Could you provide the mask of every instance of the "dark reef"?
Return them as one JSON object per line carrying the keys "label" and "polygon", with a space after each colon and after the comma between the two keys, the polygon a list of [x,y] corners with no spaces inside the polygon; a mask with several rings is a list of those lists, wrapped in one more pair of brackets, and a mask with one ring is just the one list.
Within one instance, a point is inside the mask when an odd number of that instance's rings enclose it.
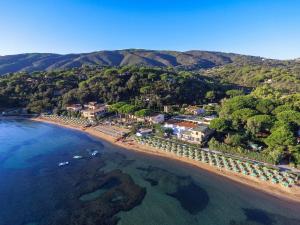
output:
{"label": "dark reef", "polygon": [[209,197],[207,192],[197,184],[188,176],[179,176],[167,170],[156,167],[149,166],[148,168],[140,167],[137,168],[141,173],[142,176],[145,181],[149,182],[151,186],[156,186],[167,195],[172,197],[178,200],[183,209],[187,210],[191,214],[195,215],[205,209],[209,203]]}
{"label": "dark reef", "polygon": [[[82,151],[83,159],[75,160],[68,166],[61,168],[57,167],[57,161],[67,157],[72,158],[64,153],[58,153],[38,159],[46,164],[41,168],[30,168],[12,171],[8,171],[0,177],[7,178],[6,182],[0,182],[0,196],[1,204],[9,206],[7,212],[3,206],[0,212],[0,225],[24,225],[34,221],[40,225],[63,225],[67,224],[82,225],[112,225],[117,224],[118,220],[117,213],[121,211],[128,211],[141,203],[146,193],[146,189],[135,184],[130,175],[124,173],[120,170],[115,170],[105,173],[100,171],[105,165],[107,160],[113,160],[115,154],[106,154],[105,158],[103,156],[91,158],[86,151]],[[93,192],[99,189],[102,191],[100,195],[88,201],[81,201],[80,196]],[[6,186],[14,186],[13,182],[23,187],[7,191]],[[15,179],[8,179],[13,177]]]}

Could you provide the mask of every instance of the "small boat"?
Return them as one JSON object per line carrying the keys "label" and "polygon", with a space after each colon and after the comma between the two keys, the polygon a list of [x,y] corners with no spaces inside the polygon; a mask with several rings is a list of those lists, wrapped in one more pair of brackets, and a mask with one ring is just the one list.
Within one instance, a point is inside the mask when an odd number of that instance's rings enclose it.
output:
{"label": "small boat", "polygon": [[92,156],[96,156],[99,152],[96,150],[92,152],[91,155]]}
{"label": "small boat", "polygon": [[70,163],[67,161],[63,162],[61,162],[57,165],[60,167],[68,165]]}
{"label": "small boat", "polygon": [[73,159],[79,159],[83,158],[83,157],[79,155],[75,155],[74,154]]}

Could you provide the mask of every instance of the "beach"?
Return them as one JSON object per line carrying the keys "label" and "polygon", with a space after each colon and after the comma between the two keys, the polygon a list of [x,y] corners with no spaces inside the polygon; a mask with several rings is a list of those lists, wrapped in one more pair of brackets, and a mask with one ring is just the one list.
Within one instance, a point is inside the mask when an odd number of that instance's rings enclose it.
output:
{"label": "beach", "polygon": [[144,154],[149,154],[165,158],[167,160],[175,160],[183,162],[193,166],[227,178],[235,182],[245,185],[254,189],[254,190],[261,191],[280,199],[293,202],[300,203],[300,189],[299,184],[294,185],[291,187],[287,188],[277,184],[272,184],[272,183],[259,180],[250,176],[247,176],[211,166],[207,164],[192,160],[184,157],[180,157],[170,153],[164,152],[148,146],[142,145],[132,141],[123,141],[121,140],[117,141],[115,137],[110,136],[92,128],[94,127],[83,128],[64,124],[59,122],[53,121],[43,118],[33,118],[29,120],[49,123],[64,127],[73,129],[84,132],[93,136],[101,139],[128,150],[140,152]]}

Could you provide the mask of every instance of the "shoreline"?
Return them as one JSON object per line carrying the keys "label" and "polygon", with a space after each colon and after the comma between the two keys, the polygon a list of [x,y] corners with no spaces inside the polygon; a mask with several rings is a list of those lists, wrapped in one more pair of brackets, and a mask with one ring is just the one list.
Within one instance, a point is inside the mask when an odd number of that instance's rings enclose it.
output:
{"label": "shoreline", "polygon": [[263,192],[272,196],[283,200],[290,201],[296,203],[300,203],[300,186],[294,186],[289,188],[283,187],[277,184],[274,184],[267,182],[248,176],[228,171],[208,165],[208,164],[198,162],[191,159],[177,156],[169,153],[163,152],[149,146],[141,145],[135,142],[126,142],[116,141],[116,138],[108,135],[96,130],[91,127],[85,128],[81,128],[65,124],[58,122],[40,118],[29,118],[29,120],[48,123],[80,131],[101,139],[119,147],[124,148],[129,151],[133,151],[145,154],[153,155],[158,156],[164,158],[168,160],[174,160],[182,162],[194,167],[199,168],[208,172],[227,178],[232,181],[243,185],[253,189],[256,191]]}

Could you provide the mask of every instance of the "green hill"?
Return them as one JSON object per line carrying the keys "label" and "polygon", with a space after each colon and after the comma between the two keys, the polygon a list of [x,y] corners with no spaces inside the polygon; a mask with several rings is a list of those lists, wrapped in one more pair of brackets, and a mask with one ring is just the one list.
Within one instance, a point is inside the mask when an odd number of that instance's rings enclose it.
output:
{"label": "green hill", "polygon": [[[60,69],[67,69],[77,67],[84,65],[114,66],[135,65],[141,65],[163,67],[182,67],[190,69],[210,68],[227,64],[232,62],[240,55],[234,54],[222,53],[218,52],[196,51],[179,52],[177,51],[164,51],[142,50],[130,49],[128,50],[102,51],[80,54],[70,54],[64,55],[45,53],[33,53],[14,55],[0,56],[0,74],[4,74],[14,72],[26,71],[30,72],[37,71],[48,71]],[[249,57],[258,60],[260,59],[257,57]]]}

